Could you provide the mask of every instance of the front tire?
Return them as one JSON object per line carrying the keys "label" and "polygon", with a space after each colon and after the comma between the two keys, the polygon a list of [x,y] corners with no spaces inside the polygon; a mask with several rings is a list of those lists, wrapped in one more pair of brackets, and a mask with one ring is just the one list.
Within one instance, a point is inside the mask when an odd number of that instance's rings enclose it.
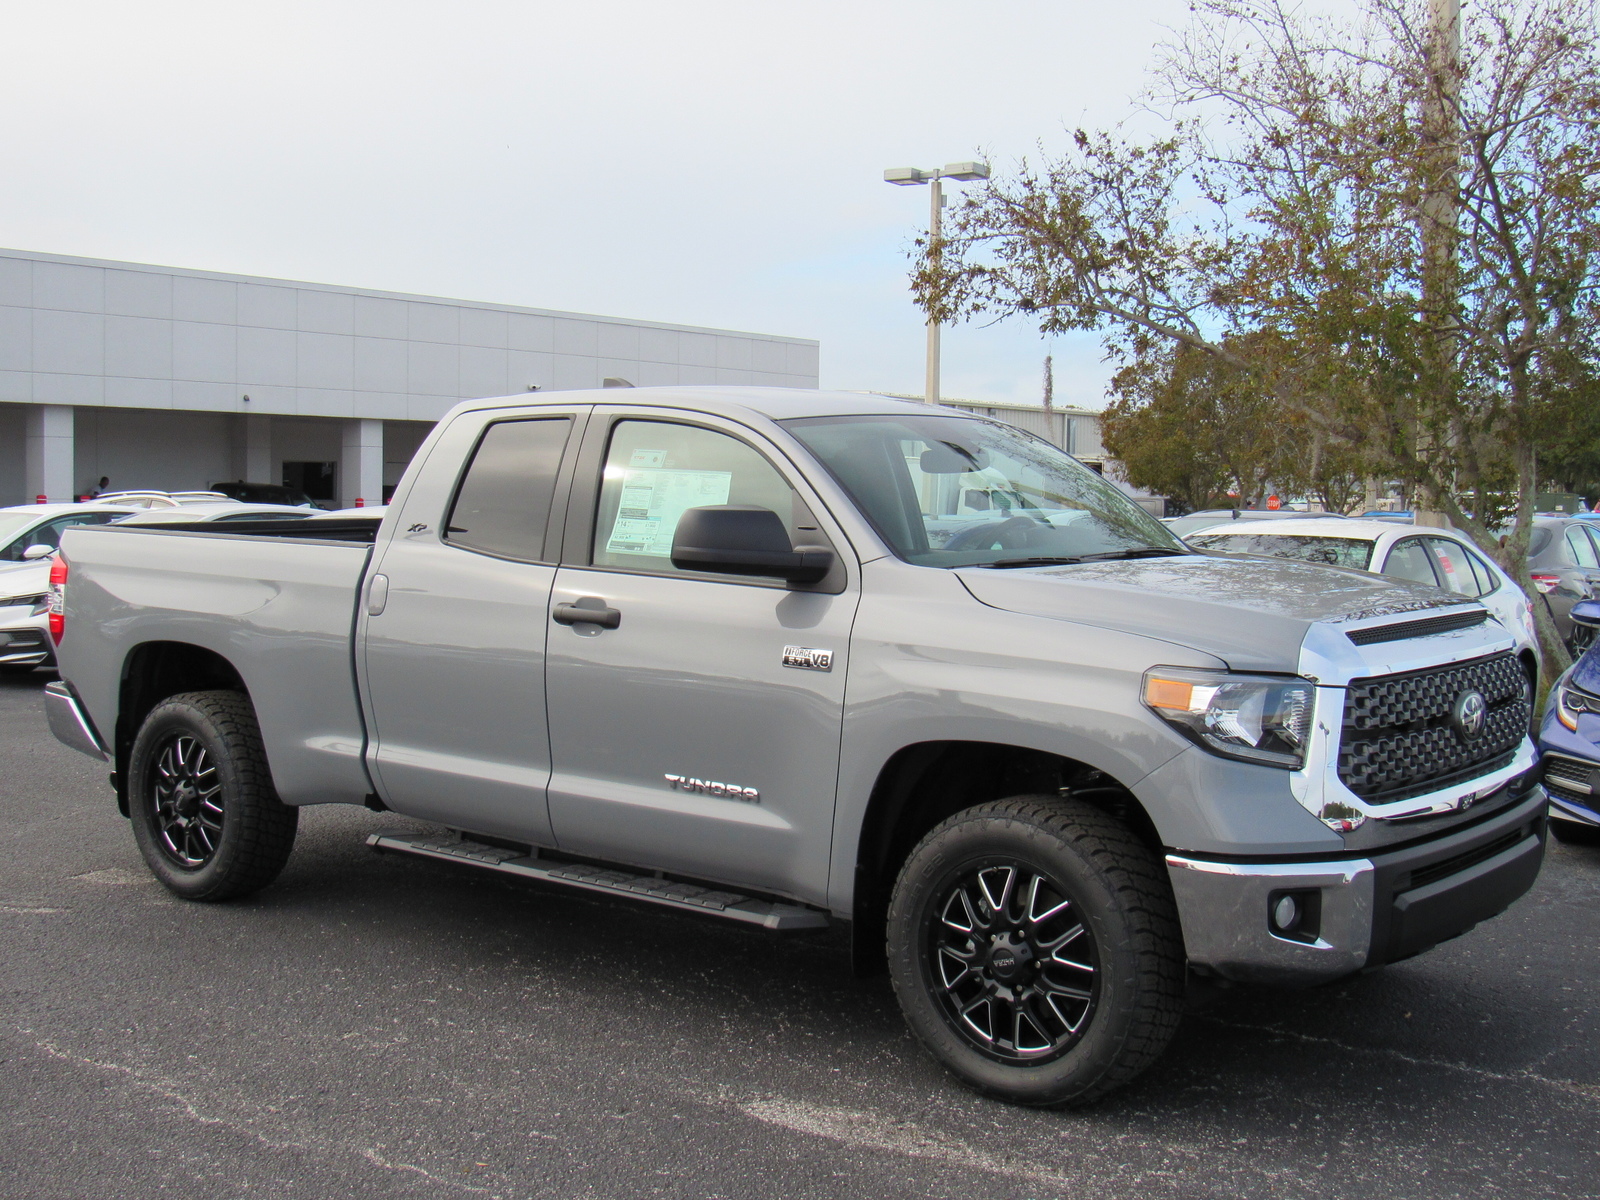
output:
{"label": "front tire", "polygon": [[179,694],[162,701],[148,714],[133,745],[129,763],[129,809],[137,844],[153,874],[174,894],[197,901],[220,901],[249,894],[272,882],[288,860],[297,830],[298,809],[281,804],[273,786],[254,712],[247,696],[229,690]]}
{"label": "front tire", "polygon": [[897,880],[888,915],[889,968],[903,1013],[916,1036],[944,1066],[978,1092],[1009,1102],[1037,1107],[1091,1103],[1133,1079],[1161,1055],[1177,1029],[1183,1006],[1185,959],[1175,905],[1160,859],[1115,818],[1081,801],[1023,795],[967,809],[934,828],[909,856]]}

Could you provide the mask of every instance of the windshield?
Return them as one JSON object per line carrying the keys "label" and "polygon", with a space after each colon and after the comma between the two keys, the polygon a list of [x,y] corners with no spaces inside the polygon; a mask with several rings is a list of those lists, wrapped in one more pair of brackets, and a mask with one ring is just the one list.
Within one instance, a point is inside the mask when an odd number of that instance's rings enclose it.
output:
{"label": "windshield", "polygon": [[1366,539],[1328,536],[1296,536],[1274,533],[1239,533],[1229,532],[1194,536],[1188,539],[1190,545],[1205,550],[1269,556],[1367,570],[1375,543]]}
{"label": "windshield", "polygon": [[4,545],[24,530],[41,521],[41,516],[38,512],[24,513],[10,513],[0,512],[0,545]]}
{"label": "windshield", "polygon": [[976,418],[908,415],[805,418],[782,423],[820,460],[902,560],[920,565],[951,567],[1048,560],[1187,553],[1182,542],[1109,483],[1049,443],[1013,427]]}

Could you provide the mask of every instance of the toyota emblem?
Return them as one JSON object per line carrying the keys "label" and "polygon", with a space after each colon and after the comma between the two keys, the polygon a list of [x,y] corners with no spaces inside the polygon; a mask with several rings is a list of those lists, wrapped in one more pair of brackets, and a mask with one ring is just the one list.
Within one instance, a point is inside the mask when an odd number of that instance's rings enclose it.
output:
{"label": "toyota emblem", "polygon": [[1459,695],[1455,700],[1452,711],[1452,721],[1461,738],[1468,740],[1474,739],[1483,732],[1487,713],[1487,703],[1483,694],[1475,690],[1469,690]]}

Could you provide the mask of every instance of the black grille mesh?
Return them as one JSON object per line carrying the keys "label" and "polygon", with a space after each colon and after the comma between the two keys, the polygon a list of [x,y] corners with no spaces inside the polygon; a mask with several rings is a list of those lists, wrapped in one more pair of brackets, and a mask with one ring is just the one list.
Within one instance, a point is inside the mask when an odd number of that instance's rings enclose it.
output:
{"label": "black grille mesh", "polygon": [[[1530,714],[1526,674],[1513,654],[1507,653],[1472,662],[1415,672],[1352,681],[1347,691],[1338,767],[1340,779],[1362,799],[1376,803],[1390,803],[1480,775],[1510,761],[1513,751],[1529,730]],[[1469,740],[1457,733],[1450,714],[1458,697],[1471,689],[1482,692],[1489,706],[1482,734]]]}
{"label": "black grille mesh", "polygon": [[1593,783],[1600,774],[1600,767],[1559,756],[1546,756],[1544,760],[1544,783],[1548,790],[1569,803],[1600,812],[1600,793],[1594,792]]}

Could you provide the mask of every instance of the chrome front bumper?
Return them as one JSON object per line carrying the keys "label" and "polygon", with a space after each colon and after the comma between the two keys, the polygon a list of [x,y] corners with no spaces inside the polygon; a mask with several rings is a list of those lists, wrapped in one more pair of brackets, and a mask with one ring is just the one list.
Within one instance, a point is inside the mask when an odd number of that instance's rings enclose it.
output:
{"label": "chrome front bumper", "polygon": [[[1416,954],[1499,913],[1532,886],[1543,858],[1546,797],[1537,784],[1493,816],[1442,836],[1365,857],[1320,862],[1236,863],[1169,853],[1166,858],[1190,964],[1235,981],[1287,985],[1316,984]],[[1296,937],[1276,933],[1268,920],[1271,905],[1284,892],[1315,900],[1316,921]]]}
{"label": "chrome front bumper", "polygon": [[63,744],[103,761],[109,761],[111,756],[102,745],[93,725],[68,684],[63,681],[54,681],[46,685],[44,692],[45,709],[51,732]]}

